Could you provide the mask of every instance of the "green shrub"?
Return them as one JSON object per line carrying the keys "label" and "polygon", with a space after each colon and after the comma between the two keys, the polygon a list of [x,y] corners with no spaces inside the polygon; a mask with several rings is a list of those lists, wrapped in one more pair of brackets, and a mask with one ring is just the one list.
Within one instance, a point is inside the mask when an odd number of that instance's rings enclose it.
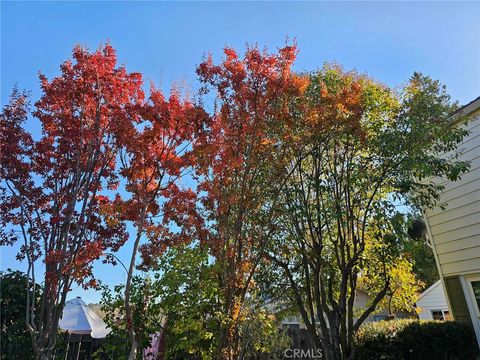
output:
{"label": "green shrub", "polygon": [[393,320],[365,324],[356,335],[356,360],[363,360],[379,359],[392,360],[468,360],[475,359],[478,354],[477,346],[473,329],[466,325],[451,321],[444,322],[409,320]]}
{"label": "green shrub", "polygon": [[[1,331],[0,352],[0,359],[5,360],[13,360],[18,359],[27,360],[34,359],[31,337],[27,329],[26,320],[25,316],[27,307],[26,297],[27,291],[27,275],[19,271],[15,271],[8,269],[4,272],[0,272],[0,327]],[[41,294],[41,288],[37,283],[35,294],[36,301],[39,301]],[[29,290],[31,296],[33,296],[33,286]]]}

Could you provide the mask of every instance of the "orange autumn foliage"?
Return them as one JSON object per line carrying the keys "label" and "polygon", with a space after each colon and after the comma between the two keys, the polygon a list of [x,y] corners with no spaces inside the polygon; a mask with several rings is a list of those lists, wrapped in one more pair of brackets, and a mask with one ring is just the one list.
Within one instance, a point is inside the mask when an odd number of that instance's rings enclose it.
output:
{"label": "orange autumn foliage", "polygon": [[307,79],[294,73],[291,69],[297,54],[296,45],[288,45],[271,54],[250,46],[241,58],[234,49],[228,48],[224,50],[225,58],[219,65],[215,65],[211,56],[199,65],[197,72],[204,86],[201,90],[206,93],[213,88],[217,95],[218,107],[211,117],[210,127],[195,147],[197,177],[201,180],[199,187],[206,227],[206,241],[217,261],[221,264],[221,285],[224,298],[223,310],[229,320],[226,328],[221,330],[217,355],[228,360],[236,356],[238,341],[238,327],[246,294],[253,283],[252,278],[260,257],[260,248],[268,231],[267,218],[272,215],[264,206],[267,198],[274,197],[284,175],[282,163],[286,158],[278,151],[288,134],[294,122],[291,111],[292,100],[302,94],[308,83]]}

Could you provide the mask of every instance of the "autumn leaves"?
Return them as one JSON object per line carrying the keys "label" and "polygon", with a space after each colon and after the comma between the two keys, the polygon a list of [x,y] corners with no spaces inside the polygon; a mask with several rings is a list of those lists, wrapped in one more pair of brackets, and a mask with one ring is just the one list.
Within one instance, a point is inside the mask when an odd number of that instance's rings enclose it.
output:
{"label": "autumn leaves", "polygon": [[[242,57],[232,48],[224,49],[224,60],[216,65],[210,56],[198,65],[197,72],[202,87],[195,102],[176,88],[167,96],[153,86],[145,93],[142,75],[118,65],[114,48],[108,44],[93,52],[75,46],[72,59],[60,65],[60,75],[50,80],[40,75],[42,94],[29,118],[28,97],[16,90],[2,113],[0,216],[2,245],[22,241],[19,257],[27,260],[29,276],[34,284],[37,266],[45,266],[43,295],[40,304],[29,298],[29,309],[39,309],[40,317],[30,310],[27,321],[37,358],[48,358],[54,350],[59,317],[72,283],[96,287],[92,266],[96,259],[112,260],[106,253],[118,251],[128,240],[132,242],[125,289],[125,320],[131,343],[130,360],[140,351],[138,337],[132,325],[131,288],[135,267],[150,268],[168,247],[197,241],[205,247],[218,269],[220,310],[225,316],[215,336],[216,358],[233,359],[239,357],[240,327],[246,314],[245,303],[255,285],[260,266],[264,270],[274,265],[290,282],[288,296],[297,305],[308,327],[329,360],[352,352],[353,304],[366,242],[373,232],[381,242],[392,222],[393,211],[387,193],[396,192],[399,178],[415,186],[413,174],[433,172],[434,162],[422,169],[418,164],[434,155],[427,150],[450,146],[463,136],[459,133],[444,134],[435,124],[422,119],[431,119],[430,104],[438,104],[436,117],[445,117],[450,107],[437,83],[418,75],[404,97],[364,76],[330,65],[312,74],[298,74],[292,69],[297,53],[296,45],[287,45],[272,54],[250,46]],[[206,94],[215,95],[214,112],[205,111]],[[41,124],[41,134],[31,134],[28,129],[31,120]],[[453,164],[437,171],[459,170],[462,164]],[[384,296],[388,282],[375,285]],[[320,317],[321,332],[314,323]],[[319,331],[333,340],[321,339]],[[402,144],[391,148],[399,138]]]}

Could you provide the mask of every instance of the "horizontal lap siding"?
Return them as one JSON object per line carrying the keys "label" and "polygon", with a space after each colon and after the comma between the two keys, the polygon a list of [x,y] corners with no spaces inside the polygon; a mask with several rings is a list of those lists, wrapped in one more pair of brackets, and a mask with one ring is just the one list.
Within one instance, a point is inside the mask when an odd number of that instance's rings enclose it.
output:
{"label": "horizontal lap siding", "polygon": [[458,251],[466,249],[470,249],[478,246],[478,236],[471,236],[473,237],[468,237],[460,239],[453,240],[445,243],[440,244],[436,244],[437,255],[441,255],[446,253]]}
{"label": "horizontal lap siding", "polygon": [[459,260],[460,256],[458,254],[456,262],[446,264],[442,264],[442,271],[444,276],[454,275],[455,274],[462,273],[475,272],[480,270],[480,256],[473,259]]}
{"label": "horizontal lap siding", "polygon": [[471,132],[469,136],[458,148],[463,152],[460,159],[471,162],[470,171],[462,176],[461,180],[454,182],[438,178],[432,179],[435,183],[443,185],[445,189],[441,194],[439,204],[445,204],[447,209],[443,210],[439,207],[426,211],[431,233],[434,241],[440,265],[445,276],[467,272],[480,271],[480,117],[477,116],[474,121],[470,122],[467,127]]}
{"label": "horizontal lap siding", "polygon": [[480,212],[480,201],[473,199],[473,202],[469,203],[472,199],[467,197],[468,198],[463,199],[463,203],[458,204],[461,206],[453,207],[450,202],[448,208],[446,211],[438,213],[430,217],[429,222],[430,226],[435,226],[443,224],[453,220],[457,220],[466,214],[474,214]]}
{"label": "horizontal lap siding", "polygon": [[442,192],[445,192],[445,195],[451,191],[457,188],[478,180],[479,179],[474,177],[478,174],[479,169],[480,171],[480,156],[473,159],[469,159],[470,167],[469,172],[462,174],[459,180],[454,182],[438,178],[436,184],[443,186]]}
{"label": "horizontal lap siding", "polygon": [[[480,188],[480,177],[472,181],[466,182],[462,180],[458,180],[456,183],[457,186],[442,192],[440,199],[440,203],[446,203],[447,206],[450,205],[451,201],[459,197],[467,194],[471,194],[473,196],[478,196],[478,192]],[[480,170],[476,170],[476,176],[480,176]]]}
{"label": "horizontal lap siding", "polygon": [[464,194],[447,202],[447,207],[443,212],[441,209],[435,208],[436,209],[425,211],[429,219],[435,219],[436,216],[441,216],[452,210],[461,208],[473,203],[480,203],[480,194],[478,190],[474,190],[474,191]]}
{"label": "horizontal lap siding", "polygon": [[468,238],[473,237],[477,237],[477,246],[480,246],[480,224],[476,223],[462,228],[447,232],[436,235],[433,235],[434,240],[436,245],[454,241],[459,241]]}
{"label": "horizontal lap siding", "polygon": [[459,217],[449,220],[443,222],[436,225],[431,225],[431,232],[433,236],[447,233],[451,236],[453,232],[458,233],[458,231],[464,231],[461,229],[465,229],[476,225],[480,225],[479,219],[479,215],[478,211],[470,213],[465,211],[463,215]]}
{"label": "horizontal lap siding", "polygon": [[416,302],[417,306],[423,309],[434,310],[448,310],[447,302],[443,288],[440,282],[438,282],[433,289],[424,295],[421,299]]}
{"label": "horizontal lap siding", "polygon": [[476,121],[474,126],[465,129],[471,133],[470,136],[466,137],[462,142],[457,145],[457,150],[453,151],[453,150],[446,153],[444,153],[444,157],[448,157],[454,155],[459,152],[461,154],[465,153],[469,151],[473,148],[475,147],[475,142],[480,136],[480,122]]}
{"label": "horizontal lap siding", "polygon": [[439,254],[439,261],[445,266],[449,264],[457,262],[459,258],[465,260],[469,260],[476,259],[480,258],[480,246],[474,246],[476,247],[467,248],[454,251],[443,254]]}
{"label": "horizontal lap siding", "polygon": [[480,133],[478,130],[480,127],[480,121],[478,121],[478,120],[480,116],[477,111],[477,115],[473,117],[470,121],[469,120],[465,126],[464,124],[464,129],[472,133],[468,138],[465,138],[463,142],[465,143],[466,142],[475,135]]}

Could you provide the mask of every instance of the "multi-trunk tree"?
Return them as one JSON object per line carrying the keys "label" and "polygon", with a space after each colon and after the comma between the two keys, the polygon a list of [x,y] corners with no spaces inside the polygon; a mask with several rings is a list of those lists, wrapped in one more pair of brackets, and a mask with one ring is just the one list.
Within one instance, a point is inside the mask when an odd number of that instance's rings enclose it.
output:
{"label": "multi-trunk tree", "polygon": [[[405,209],[409,206],[430,206],[436,201],[439,188],[424,179],[433,176],[446,176],[455,180],[468,166],[454,157],[442,159],[441,154],[455,148],[466,133],[450,123],[449,116],[453,108],[443,88],[436,82],[419,74],[414,75],[402,93],[398,94],[364,76],[351,72],[345,72],[337,66],[328,66],[311,76],[295,132],[303,146],[291,159],[292,175],[283,189],[280,204],[283,208],[282,214],[276,218],[278,224],[277,231],[271,239],[271,247],[266,256],[282,270],[288,282],[289,290],[307,328],[326,359],[353,359],[355,354],[353,341],[355,332],[383,299],[394,294],[400,284],[408,287],[409,276],[402,277],[392,271],[398,263],[402,242],[406,235],[406,227],[402,227]],[[368,291],[371,298],[366,307],[360,308],[355,304],[358,290]]]}
{"label": "multi-trunk tree", "polygon": [[201,209],[207,229],[206,240],[217,263],[224,318],[219,326],[216,357],[220,359],[234,359],[238,358],[239,328],[244,312],[244,303],[252,284],[252,277],[261,258],[261,249],[267,237],[274,210],[272,206],[285,178],[283,166],[277,165],[288,158],[286,154],[288,150],[282,146],[285,129],[291,117],[290,111],[291,99],[301,94],[305,88],[306,80],[292,72],[292,65],[296,56],[296,46],[287,46],[272,55],[253,47],[248,49],[242,58],[233,49],[225,48],[225,60],[217,66],[210,57],[200,64],[197,70],[206,92],[211,86],[216,92],[217,100],[216,112],[212,114],[211,123],[196,148],[196,173],[199,178],[199,191],[201,198]]}
{"label": "multi-trunk tree", "polygon": [[[128,73],[124,67],[117,67],[115,51],[109,44],[92,53],[78,46],[73,50],[73,61],[67,61],[61,65],[61,75],[50,81],[41,74],[42,97],[35,105],[34,117],[41,124],[41,133],[38,139],[26,130],[25,123],[28,116],[27,96],[15,90],[8,105],[4,108],[1,117],[1,172],[0,205],[2,232],[2,245],[21,241],[22,245],[18,258],[27,260],[27,274],[32,286],[40,281],[44,289],[39,302],[27,292],[27,306],[26,323],[32,339],[36,359],[50,359],[55,345],[59,320],[68,293],[75,282],[87,287],[96,285],[92,272],[92,263],[108,249],[117,250],[126,240],[124,223],[117,221],[110,199],[104,194],[118,185],[116,168],[118,147],[115,134],[122,131],[125,125],[137,117],[135,107],[142,101],[141,76],[136,73]],[[36,276],[42,276],[41,282]]]}
{"label": "multi-trunk tree", "polygon": [[[0,244],[22,243],[18,259],[27,259],[28,271],[26,322],[37,360],[52,358],[59,321],[68,292],[74,282],[87,287],[96,285],[91,262],[117,250],[128,239],[127,222],[133,224],[132,251],[124,288],[125,326],[130,338],[130,359],[140,356],[139,341],[146,334],[138,334],[134,325],[135,311],[131,301],[132,285],[139,250],[146,268],[171,245],[196,240],[208,253],[209,271],[215,272],[215,297],[220,303],[217,328],[215,358],[232,360],[239,358],[248,338],[248,308],[259,266],[282,274],[303,320],[327,360],[352,359],[355,354],[353,340],[355,332],[384,299],[392,299],[400,287],[410,280],[408,258],[399,256],[406,233],[404,212],[409,208],[433,206],[441,188],[424,179],[442,175],[454,180],[468,167],[455,157],[455,148],[466,134],[448,119],[454,107],[440,84],[416,73],[400,94],[368,78],[332,65],[309,75],[300,75],[291,70],[297,53],[296,45],[286,46],[271,54],[250,46],[242,58],[233,49],[225,48],[225,59],[216,66],[210,56],[197,67],[204,95],[213,89],[216,93],[214,112],[210,115],[174,90],[168,100],[153,86],[147,100],[142,89],[142,76],[117,66],[115,51],[109,44],[92,53],[76,46],[72,60],[61,65],[61,75],[50,81],[41,75],[42,95],[32,114],[41,126],[40,134],[31,134],[24,125],[29,115],[28,96],[16,90],[1,115]],[[354,306],[358,288],[371,294],[371,301],[363,310]],[[43,288],[40,300],[31,295],[40,281]],[[406,274],[393,270],[399,264]]]}

